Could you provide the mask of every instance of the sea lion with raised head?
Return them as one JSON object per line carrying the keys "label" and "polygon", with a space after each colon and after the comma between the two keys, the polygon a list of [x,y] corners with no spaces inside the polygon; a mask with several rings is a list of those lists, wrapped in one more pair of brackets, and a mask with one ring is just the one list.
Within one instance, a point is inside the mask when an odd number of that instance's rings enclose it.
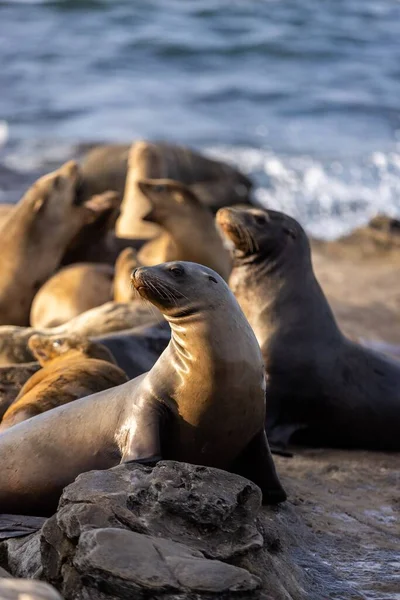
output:
{"label": "sea lion with raised head", "polygon": [[37,290],[57,268],[68,244],[84,225],[96,219],[102,208],[94,198],[78,206],[75,202],[76,192],[79,182],[79,170],[76,162],[70,161],[57,170],[41,178],[29,189],[3,224],[0,230],[1,239],[0,266],[0,324],[19,325],[27,325],[32,301]]}
{"label": "sea lion with raised head", "polygon": [[289,442],[311,445],[349,447],[385,450],[400,450],[400,364],[390,358],[363,347],[346,338],[339,329],[333,314],[313,271],[309,241],[305,232],[296,220],[282,213],[270,210],[223,208],[217,214],[217,222],[235,246],[233,253],[234,266],[229,283],[261,346],[267,374],[267,430],[271,443],[285,445]]}
{"label": "sea lion with raised head", "polygon": [[126,247],[119,255],[115,264],[115,274],[113,284],[113,298],[115,302],[130,302],[138,298],[138,294],[131,285],[130,275],[135,267],[143,266],[139,261],[137,255],[137,251],[130,247]]}
{"label": "sea lion with raised head", "polygon": [[21,389],[15,400],[6,411],[0,424],[0,432],[25,420],[49,410],[97,392],[125,383],[128,379],[124,371],[117,366],[111,352],[102,344],[93,342],[79,336],[60,337],[54,336],[50,337],[36,334],[29,339],[29,346],[34,356],[39,362],[42,368],[31,376]]}
{"label": "sea lion with raised head", "polygon": [[0,483],[0,512],[48,514],[55,510],[63,488],[83,472],[95,469],[105,469],[128,461],[151,462],[164,458],[229,469],[250,479],[262,488],[264,503],[279,503],[286,497],[277,477],[264,429],[265,409],[265,383],[262,356],[256,339],[235,298],[222,278],[212,270],[198,264],[181,262],[136,269],[132,276],[133,284],[142,296],[161,310],[172,329],[171,342],[150,371],[127,383],[54,409],[11,428],[0,436],[0,456],[2,467]]}
{"label": "sea lion with raised head", "polygon": [[138,259],[142,264],[151,266],[165,262],[180,260],[202,264],[211,268],[216,271],[227,281],[231,268],[231,259],[228,250],[224,247],[222,238],[216,227],[214,217],[210,209],[202,204],[194,192],[187,186],[179,182],[167,179],[155,180],[146,179],[138,181],[138,186],[149,202],[151,209],[143,218],[146,222],[156,222],[162,229],[162,233],[144,245],[138,252]]}
{"label": "sea lion with raised head", "polygon": [[66,323],[78,315],[112,300],[112,294],[114,275],[114,268],[110,265],[98,263],[76,263],[63,268],[54,275],[39,289],[32,303],[30,321],[32,327],[39,328],[54,327]]}
{"label": "sea lion with raised head", "polygon": [[123,201],[121,207],[121,215],[117,223],[117,234],[122,237],[147,238],[159,234],[159,228],[155,223],[143,222],[142,217],[148,213],[150,207],[147,199],[138,186],[139,181],[145,179],[154,179],[169,178],[193,187],[193,191],[204,204],[215,210],[219,207],[236,203],[244,203],[248,201],[252,183],[248,178],[233,167],[225,163],[208,158],[186,147],[162,142],[149,142],[141,140],[134,143],[129,150],[128,166]]}

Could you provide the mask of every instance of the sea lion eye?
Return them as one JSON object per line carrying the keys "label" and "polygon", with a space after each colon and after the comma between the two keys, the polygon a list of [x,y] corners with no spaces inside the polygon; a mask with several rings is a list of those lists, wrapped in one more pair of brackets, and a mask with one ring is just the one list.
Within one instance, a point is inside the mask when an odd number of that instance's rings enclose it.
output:
{"label": "sea lion eye", "polygon": [[265,220],[264,216],[259,215],[255,215],[254,217],[255,223],[261,225],[265,224]]}
{"label": "sea lion eye", "polygon": [[54,348],[59,348],[62,344],[62,340],[58,339],[54,341],[53,344],[52,344]]}
{"label": "sea lion eye", "polygon": [[153,191],[157,193],[163,193],[165,191],[166,187],[163,185],[157,185],[153,186]]}
{"label": "sea lion eye", "polygon": [[180,266],[171,266],[169,270],[170,272],[177,276],[180,276],[184,274],[184,271],[182,267]]}
{"label": "sea lion eye", "polygon": [[296,232],[292,229],[287,227],[283,227],[283,230],[285,234],[289,236],[293,239],[296,239]]}

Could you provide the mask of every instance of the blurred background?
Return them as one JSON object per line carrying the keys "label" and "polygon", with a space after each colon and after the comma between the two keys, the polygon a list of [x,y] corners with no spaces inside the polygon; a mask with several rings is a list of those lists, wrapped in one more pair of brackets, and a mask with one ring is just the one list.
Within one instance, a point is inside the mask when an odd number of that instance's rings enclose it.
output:
{"label": "blurred background", "polygon": [[280,208],[299,219],[313,236],[333,238],[363,223],[378,212],[400,216],[400,2],[393,0],[176,0],[67,0],[53,1],[27,0],[23,1],[0,1],[0,202],[15,202],[35,176],[72,157],[79,156],[90,144],[107,141],[128,142],[141,138],[181,142],[237,165],[256,180],[256,200],[271,207]]}

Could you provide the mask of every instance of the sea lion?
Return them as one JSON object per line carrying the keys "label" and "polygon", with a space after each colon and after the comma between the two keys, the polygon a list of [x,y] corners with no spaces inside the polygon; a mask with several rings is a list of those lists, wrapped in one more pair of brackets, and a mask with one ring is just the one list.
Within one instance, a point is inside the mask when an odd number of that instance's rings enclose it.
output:
{"label": "sea lion", "polygon": [[[115,224],[120,213],[121,195],[113,191],[108,191],[92,196],[91,201],[95,201],[102,206],[102,211],[92,223],[89,223],[82,228],[74,239],[70,242],[62,259],[61,264],[66,265],[77,262],[91,262],[111,264],[113,266],[121,250],[128,246],[134,247],[139,249],[146,240],[125,239],[115,236]],[[80,182],[75,201],[80,205],[84,196],[82,189],[83,184],[81,175]]]}
{"label": "sea lion", "polygon": [[136,250],[130,247],[126,247],[119,255],[115,264],[115,274],[113,284],[113,298],[115,302],[130,302],[139,297],[131,284],[130,275],[135,267],[142,266],[138,259]]}
{"label": "sea lion", "polygon": [[32,304],[30,318],[31,326],[38,328],[54,327],[66,323],[78,315],[112,300],[112,294],[114,274],[114,269],[111,265],[96,263],[77,263],[63,268],[50,278],[40,289],[37,293]]}
{"label": "sea lion", "polygon": [[231,260],[229,252],[224,246],[221,236],[215,225],[214,217],[209,208],[202,204],[194,192],[187,186],[179,182],[167,179],[147,179],[138,181],[137,185],[149,202],[151,210],[143,217],[143,221],[156,223],[162,227],[162,233],[143,246],[138,253],[138,259],[142,265],[153,265],[176,260],[180,260],[202,264],[211,268],[216,271],[227,281],[231,268]]}
{"label": "sea lion", "polygon": [[0,228],[1,228],[3,224],[9,217],[9,216],[13,210],[15,208],[13,204],[9,204],[5,203],[6,204],[0,204]]}
{"label": "sea lion", "polygon": [[93,340],[99,342],[110,350],[118,366],[124,370],[130,379],[132,379],[150,370],[158,359],[169,343],[171,335],[171,331],[168,323],[163,318],[162,322],[151,325],[145,325],[113,333],[92,337]]}
{"label": "sea lion", "polygon": [[138,181],[150,178],[154,179],[169,178],[190,186],[194,186],[194,192],[202,202],[211,208],[216,209],[227,204],[242,203],[248,201],[252,183],[247,177],[234,168],[222,162],[208,158],[186,147],[160,142],[149,142],[141,140],[133,144],[129,151],[128,168],[120,217],[117,223],[116,231],[119,236],[124,237],[142,238],[153,237],[159,233],[159,229],[155,224],[142,221],[142,216],[149,212],[149,204],[147,199],[138,186]]}
{"label": "sea lion", "polygon": [[285,445],[289,442],[323,446],[354,447],[383,450],[400,450],[400,363],[364,347],[346,338],[339,329],[333,314],[313,271],[309,241],[305,232],[296,220],[282,213],[270,210],[224,208],[217,213],[217,222],[234,245],[234,264],[229,283],[260,343],[267,372],[267,430],[271,443]]}
{"label": "sea lion", "polygon": [[124,371],[117,366],[111,352],[101,344],[93,342],[79,336],[60,337],[54,336],[44,336],[36,334],[29,339],[29,346],[34,356],[39,362],[42,368],[31,376],[21,389],[15,400],[6,411],[0,424],[0,432],[25,420],[49,410],[97,392],[125,383],[128,379]]}
{"label": "sea lion", "polygon": [[256,339],[239,306],[224,280],[214,271],[198,264],[180,262],[136,269],[132,275],[133,284],[142,296],[161,310],[172,329],[171,342],[150,371],[127,383],[54,409],[11,428],[0,435],[0,453],[2,468],[0,483],[0,512],[49,514],[55,510],[63,488],[83,472],[95,469],[106,469],[125,461],[153,462],[163,458],[228,469],[251,479],[262,489],[264,502],[275,503],[283,501],[286,497],[277,477],[264,429],[265,407],[265,383],[262,356]]}
{"label": "sea lion", "polygon": [[12,578],[12,575],[6,576],[0,573],[0,596],[1,600],[62,600],[62,598],[54,587],[44,582],[32,579]]}
{"label": "sea lion", "polygon": [[93,198],[79,206],[74,203],[79,177],[79,170],[75,161],[70,161],[57,170],[41,178],[29,189],[3,224],[0,230],[2,247],[0,254],[0,324],[28,325],[32,299],[39,288],[58,266],[68,244],[83,226],[97,218],[99,211],[102,212],[102,206]]}
{"label": "sea lion", "polygon": [[108,302],[83,313],[58,327],[41,329],[30,327],[0,326],[0,366],[23,363],[33,360],[27,344],[30,337],[36,333],[51,335],[71,335],[76,334],[89,337],[123,330],[143,325],[155,323],[163,320],[162,315],[149,303],[136,302],[132,303],[124,303]]}

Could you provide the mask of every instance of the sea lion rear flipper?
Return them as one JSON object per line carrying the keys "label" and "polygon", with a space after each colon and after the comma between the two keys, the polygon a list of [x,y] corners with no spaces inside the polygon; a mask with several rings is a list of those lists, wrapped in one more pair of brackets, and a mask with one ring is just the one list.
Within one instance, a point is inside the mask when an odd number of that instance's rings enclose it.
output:
{"label": "sea lion rear flipper", "polygon": [[132,424],[126,438],[122,453],[121,463],[132,462],[136,462],[150,465],[157,462],[162,458],[161,453],[160,434],[161,424],[164,414],[161,405],[157,402],[150,401],[137,408],[137,410],[132,419]]}
{"label": "sea lion rear flipper", "polygon": [[230,470],[237,474],[247,478],[260,487],[263,495],[263,504],[276,504],[285,501],[287,496],[283,488],[280,483],[271,454],[266,434],[264,428],[254,437],[237,458]]}

